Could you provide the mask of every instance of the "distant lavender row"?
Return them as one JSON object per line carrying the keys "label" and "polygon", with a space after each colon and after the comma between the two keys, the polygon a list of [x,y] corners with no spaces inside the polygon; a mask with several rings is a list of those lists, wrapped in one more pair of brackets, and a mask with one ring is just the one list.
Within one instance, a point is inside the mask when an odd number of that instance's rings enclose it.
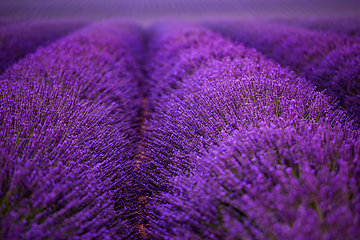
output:
{"label": "distant lavender row", "polygon": [[303,27],[308,29],[313,30],[328,32],[332,32],[338,34],[345,34],[349,36],[360,36],[360,17],[349,17],[345,18],[324,18],[302,19],[281,19],[275,20],[276,22],[289,24],[290,25]]}
{"label": "distant lavender row", "polygon": [[[237,131],[241,132],[254,131],[264,125],[277,128],[302,127],[303,122],[323,126],[335,126],[343,123],[343,133],[347,138],[351,133],[349,126],[345,124],[346,118],[342,112],[334,109],[326,96],[311,89],[304,80],[298,78],[270,61],[266,60],[256,51],[241,46],[237,46],[208,30],[193,26],[170,27],[161,25],[153,29],[150,44],[150,59],[149,70],[151,90],[149,96],[153,103],[153,117],[148,121],[147,154],[154,163],[154,182],[161,182],[166,185],[170,175],[192,175],[192,171],[199,163],[202,167],[203,157],[209,149],[222,144],[223,140]],[[228,232],[218,236],[215,229],[219,222],[207,224],[206,213],[200,212],[213,209],[212,203],[220,196],[215,195],[222,189],[214,190],[215,194],[210,196],[200,191],[189,190],[190,186],[208,189],[207,185],[202,185],[201,179],[207,179],[212,173],[200,167],[195,175],[200,177],[188,183],[187,177],[181,177],[184,182],[175,180],[172,187],[167,186],[164,191],[172,192],[164,198],[153,196],[160,201],[170,203],[153,207],[154,213],[149,235],[154,239],[174,238],[179,239],[200,239],[223,238],[234,239],[237,226],[229,226]],[[185,198],[175,193],[183,193],[190,198]],[[214,169],[223,167],[217,166],[214,160]],[[296,146],[296,142],[290,143],[291,147]],[[228,214],[233,214],[232,209],[228,209]],[[301,157],[295,160],[300,161]]]}
{"label": "distant lavender row", "polygon": [[13,24],[15,24],[23,22],[23,20],[18,20],[8,19],[4,18],[6,19],[0,19],[0,27],[7,26]]}
{"label": "distant lavender row", "polygon": [[1,44],[0,53],[0,74],[2,74],[6,69],[8,67],[27,54],[35,51],[39,46],[45,46],[77,29],[79,29],[87,24],[83,22],[63,22],[36,22],[7,24],[0,27],[0,40]]}
{"label": "distant lavender row", "polygon": [[360,84],[357,80],[360,76],[360,71],[358,67],[360,61],[359,57],[360,39],[351,37],[341,36],[331,33],[324,33],[312,31],[297,27],[280,24],[250,21],[226,22],[211,24],[208,25],[213,29],[236,41],[244,43],[246,46],[256,48],[268,57],[278,62],[284,66],[288,66],[297,73],[304,76],[321,90],[327,89],[327,93],[331,96],[337,98],[342,106],[358,118],[360,118],[360,107],[359,103],[360,93]]}
{"label": "distant lavender row", "polygon": [[126,223],[128,213],[124,202],[129,174],[133,166],[132,159],[136,146],[136,124],[139,107],[138,82],[141,76],[138,67],[138,57],[142,50],[142,36],[139,28],[130,24],[106,23],[86,28],[28,56],[6,71],[0,80],[1,87],[0,102],[1,177],[0,208],[1,212],[0,229],[1,238],[93,239],[106,239],[129,238],[133,233]]}

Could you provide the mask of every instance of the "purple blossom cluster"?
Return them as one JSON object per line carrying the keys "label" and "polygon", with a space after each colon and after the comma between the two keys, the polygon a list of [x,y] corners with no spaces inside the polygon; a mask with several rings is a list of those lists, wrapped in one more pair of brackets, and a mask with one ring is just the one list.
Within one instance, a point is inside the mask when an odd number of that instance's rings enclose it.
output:
{"label": "purple blossom cluster", "polygon": [[38,21],[32,22],[24,22],[14,23],[5,21],[0,23],[0,74],[2,74],[7,68],[26,55],[35,51],[41,46],[45,46],[58,39],[88,24],[84,22],[63,21],[45,22]]}
{"label": "purple blossom cluster", "polygon": [[235,133],[218,147],[214,148],[205,157],[195,158],[199,163],[195,173],[189,177],[182,176],[174,179],[174,183],[179,189],[177,195],[165,195],[166,203],[157,207],[159,218],[155,223],[153,239],[356,239],[360,238],[359,227],[360,200],[359,195],[360,174],[359,159],[359,143],[337,126],[304,121],[298,121],[295,127],[289,122],[283,121],[280,126],[264,124],[253,129],[242,129]]}
{"label": "purple blossom cluster", "polygon": [[[359,60],[358,52],[360,41],[359,37],[351,37],[344,35],[339,35],[332,33],[313,31],[299,27],[276,23],[269,23],[258,21],[238,21],[236,22],[228,22],[208,24],[209,27],[236,41],[241,42],[248,47],[254,47],[269,58],[274,60],[284,66],[288,66],[298,74],[304,76],[321,91],[326,89],[327,94],[339,101],[341,106],[358,119],[360,115],[360,107],[358,103],[360,85],[358,80],[360,72],[357,67]],[[341,65],[336,65],[341,61]]]}
{"label": "purple blossom cluster", "polygon": [[[360,238],[360,177],[358,127],[352,117],[323,92],[318,92],[312,84],[331,86],[332,96],[340,97],[341,104],[353,113],[357,111],[357,82],[341,86],[343,79],[355,79],[358,73],[358,39],[301,29],[292,31],[285,27],[277,29],[280,38],[269,32],[271,24],[242,23],[244,32],[238,31],[241,25],[220,23],[210,26],[233,37],[243,36],[244,44],[235,43],[206,27],[180,22],[158,23],[145,30],[133,24],[112,21],[91,25],[80,29],[12,63],[0,77],[0,239],[355,239]],[[284,52],[294,48],[296,54],[292,59]],[[264,32],[267,38],[257,37],[259,32]],[[294,68],[296,73],[278,64]],[[247,46],[259,47],[260,52]]]}
{"label": "purple blossom cluster", "polygon": [[26,57],[5,72],[0,81],[1,86],[0,99],[1,107],[0,136],[1,148],[0,235],[2,239],[69,239],[107,239],[124,238],[133,232],[126,223],[127,205],[124,201],[129,175],[136,146],[136,124],[140,103],[138,93],[141,74],[138,68],[139,55],[142,50],[142,33],[138,27],[130,24],[106,23],[88,27]]}
{"label": "purple blossom cluster", "polygon": [[0,235],[2,239],[57,239],[102,237],[112,239],[117,233],[122,233],[125,226],[117,216],[122,213],[115,211],[113,194],[107,186],[111,185],[112,181],[106,179],[106,175],[122,168],[111,162],[124,155],[122,149],[127,137],[116,134],[117,129],[106,117],[110,115],[108,108],[78,100],[71,92],[61,93],[59,87],[49,87],[44,84],[26,84],[7,81],[1,81],[1,129],[0,134],[1,172],[0,183],[1,189],[0,196],[1,202]]}

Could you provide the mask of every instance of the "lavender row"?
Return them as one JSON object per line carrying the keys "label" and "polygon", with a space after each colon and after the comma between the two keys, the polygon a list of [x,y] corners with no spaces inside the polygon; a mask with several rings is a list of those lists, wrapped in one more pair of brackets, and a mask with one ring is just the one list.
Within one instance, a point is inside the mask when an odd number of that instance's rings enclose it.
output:
{"label": "lavender row", "polygon": [[39,238],[62,239],[72,238],[107,239],[128,238],[135,234],[128,224],[128,214],[126,198],[133,166],[132,159],[135,153],[137,139],[136,128],[140,102],[138,93],[141,74],[138,66],[139,56],[142,50],[142,34],[138,27],[128,24],[106,23],[91,26],[65,38],[25,58],[6,71],[1,78],[1,143],[2,160],[1,177],[1,235],[5,238]]}
{"label": "lavender row", "polygon": [[256,48],[268,57],[280,63],[281,65],[289,67],[297,73],[304,76],[321,90],[326,89],[327,93],[338,100],[342,106],[357,118],[360,116],[360,106],[358,103],[360,86],[357,80],[360,74],[358,66],[359,60],[359,46],[360,42],[359,38],[354,38],[345,36],[341,36],[331,33],[325,33],[307,30],[302,28],[280,24],[251,21],[241,22],[226,22],[215,24],[209,24],[210,27],[220,32],[233,40],[241,42],[247,46]]}
{"label": "lavender row", "polygon": [[344,17],[342,18],[330,18],[296,19],[278,19],[274,21],[276,22],[283,23],[295,26],[300,26],[312,30],[322,31],[331,33],[332,32],[338,34],[345,34],[349,36],[360,36],[360,17]]}
{"label": "lavender row", "polygon": [[[149,82],[150,87],[149,96],[149,102],[153,103],[152,110],[152,117],[148,123],[148,130],[149,134],[147,142],[154,144],[147,148],[151,158],[156,158],[165,165],[178,166],[169,172],[188,167],[189,162],[184,159],[174,157],[182,152],[188,153],[192,149],[202,148],[203,144],[216,144],[220,133],[224,131],[229,134],[239,126],[255,124],[265,115],[273,116],[275,110],[277,118],[284,114],[288,117],[300,115],[309,118],[316,118],[320,119],[323,113],[333,108],[323,94],[315,93],[303,78],[298,78],[293,74],[274,63],[265,59],[261,54],[252,49],[248,49],[241,45],[236,45],[209,30],[193,26],[178,27],[177,31],[172,32],[165,26],[161,26],[156,29],[152,29],[154,36],[150,44]],[[252,111],[245,111],[246,104],[267,104],[269,109],[258,114]],[[320,100],[324,106],[320,108],[311,105]],[[252,88],[257,88],[258,92],[246,93]],[[292,100],[295,104],[290,104],[288,99]],[[265,96],[267,99],[256,100]],[[269,94],[274,90],[274,96]],[[315,112],[309,112],[308,108]],[[339,117],[336,121],[342,121]],[[203,141],[198,141],[201,137]],[[278,83],[279,78],[282,82]],[[235,94],[240,96],[231,96]]]}
{"label": "lavender row", "polygon": [[[198,164],[202,165],[204,155],[207,156],[207,151],[219,145],[230,135],[237,131],[244,132],[259,128],[263,125],[273,125],[277,128],[300,127],[303,122],[329,126],[343,125],[345,136],[352,136],[351,126],[346,124],[347,119],[343,112],[336,110],[325,95],[314,91],[305,81],[263,57],[253,49],[248,49],[241,45],[237,45],[208,30],[193,26],[180,26],[176,27],[158,26],[152,30],[153,34],[149,45],[151,54],[149,68],[151,91],[149,98],[153,101],[152,117],[148,122],[148,135],[145,140],[148,157],[153,161],[154,182],[163,184],[162,192],[171,192],[165,198],[152,196],[160,202],[168,202],[168,204],[154,206],[149,235],[154,239],[173,238],[202,239],[210,239],[216,235],[206,235],[211,227],[205,224],[199,228],[203,221],[199,221],[199,226],[191,225],[198,209],[213,209],[212,203],[208,202],[200,207],[201,201],[194,203],[191,198],[184,199],[176,194],[186,191],[190,196],[192,190],[187,191],[188,186],[175,181],[171,187],[171,176],[191,175]],[[197,192],[193,193],[199,199],[206,199],[207,195]],[[204,179],[211,173],[202,170]],[[196,180],[188,184],[196,186]],[[223,234],[230,239],[235,236]]]}
{"label": "lavender row", "polygon": [[[1,79],[7,79],[11,81],[28,82],[32,82],[36,79],[41,82],[52,85],[61,85],[64,90],[71,89],[79,98],[108,105],[115,104],[116,111],[124,114],[129,122],[136,122],[138,113],[140,106],[140,100],[138,83],[141,76],[138,64],[142,51],[142,33],[139,27],[129,24],[111,22],[108,24],[96,24],[75,33],[45,48],[39,49],[36,53],[29,56],[20,61],[2,75]],[[127,38],[122,40],[123,34]]]}
{"label": "lavender row", "polygon": [[25,55],[36,51],[37,48],[48,45],[58,39],[86,25],[86,22],[63,22],[27,22],[8,24],[0,27],[0,39],[1,43],[0,56],[0,75],[10,66]]}

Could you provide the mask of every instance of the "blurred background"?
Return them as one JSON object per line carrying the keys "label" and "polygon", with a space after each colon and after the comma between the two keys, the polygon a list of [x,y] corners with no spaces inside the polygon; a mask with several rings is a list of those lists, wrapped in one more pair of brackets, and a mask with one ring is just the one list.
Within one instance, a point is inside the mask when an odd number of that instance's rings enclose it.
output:
{"label": "blurred background", "polygon": [[114,18],[123,18],[145,24],[166,18],[193,20],[223,19],[244,18],[301,18],[310,17],[315,18],[327,17],[360,16],[360,0],[64,0],[60,1],[56,0],[0,0],[0,21],[46,20],[73,19],[91,21],[96,21]]}

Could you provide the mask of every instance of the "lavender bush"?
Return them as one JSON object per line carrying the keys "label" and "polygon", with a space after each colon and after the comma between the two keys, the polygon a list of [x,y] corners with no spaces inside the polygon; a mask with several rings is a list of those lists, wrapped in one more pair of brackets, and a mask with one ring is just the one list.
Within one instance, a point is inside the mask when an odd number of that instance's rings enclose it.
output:
{"label": "lavender bush", "polygon": [[[296,116],[320,119],[332,108],[324,94],[314,92],[304,79],[298,78],[293,74],[261,56],[258,52],[240,45],[237,46],[208,30],[195,27],[184,27],[170,35],[168,30],[160,37],[154,38],[159,41],[151,44],[154,48],[150,66],[153,70],[150,74],[150,81],[154,81],[154,87],[149,98],[156,106],[152,119],[148,123],[148,129],[149,135],[146,139],[149,145],[148,152],[150,157],[168,166],[177,166],[171,172],[187,167],[189,163],[185,158],[177,158],[191,151],[203,147],[203,145],[216,143],[220,133],[225,132],[229,134],[240,126],[256,124],[260,120],[269,116],[292,118]],[[332,118],[337,118],[337,121],[344,121],[335,114]],[[253,105],[258,106],[258,111],[253,111]]]}
{"label": "lavender bush", "polygon": [[[125,238],[134,231],[120,221],[128,219],[128,206],[131,202],[126,201],[132,178],[129,173],[133,167],[132,159],[135,154],[137,138],[136,129],[139,107],[138,87],[141,75],[138,66],[138,58],[142,48],[142,36],[138,27],[130,24],[106,23],[86,28],[30,55],[7,70],[1,78],[2,95],[1,129],[3,144],[2,176],[5,176],[1,187],[2,233],[4,237],[10,238],[16,233],[14,237],[31,238],[41,233],[43,237],[55,239],[64,238]],[[45,196],[37,201],[36,196]]]}
{"label": "lavender bush", "polygon": [[59,86],[49,87],[41,83],[26,84],[7,81],[2,81],[0,98],[1,106],[0,151],[1,159],[0,196],[1,202],[0,235],[2,239],[56,239],[79,238],[83,239],[98,238],[112,239],[125,236],[129,231],[121,220],[124,211],[115,211],[114,194],[110,188],[116,183],[108,175],[121,175],[122,168],[120,159],[126,156],[124,149],[128,140],[125,135],[117,132],[121,126],[112,123],[118,120],[110,118],[111,114],[110,109],[100,105],[78,100],[71,91],[61,93]]}
{"label": "lavender bush", "polygon": [[[293,130],[288,136],[294,135],[300,139],[312,138],[311,131],[303,134],[301,130],[306,126],[313,126],[320,129],[327,128],[320,135],[342,136],[350,142],[355,138],[350,125],[346,124],[347,119],[341,111],[335,109],[324,94],[316,92],[302,79],[263,57],[258,53],[241,45],[236,45],[207,30],[195,27],[181,27],[177,31],[173,29],[170,35],[166,27],[160,26],[155,39],[161,40],[154,44],[154,57],[151,62],[155,65],[158,61],[159,67],[153,67],[154,79],[158,81],[154,86],[160,86],[152,92],[159,99],[155,109],[154,117],[149,121],[148,154],[161,168],[162,179],[157,181],[165,182],[172,175],[179,175],[167,189],[170,193],[155,199],[166,203],[154,205],[155,219],[151,220],[150,236],[154,239],[217,239],[254,238],[266,239],[273,236],[265,231],[272,231],[270,219],[260,230],[256,230],[257,224],[261,224],[261,212],[243,226],[242,214],[235,208],[227,207],[230,201],[241,202],[241,194],[235,190],[244,175],[239,176],[235,181],[229,180],[224,187],[221,179],[227,179],[228,171],[240,171],[229,165],[223,166],[214,153],[205,153],[210,149],[231,145],[222,152],[230,154],[226,160],[232,156],[233,148],[242,147],[242,142],[223,141],[230,136],[236,139],[236,131],[251,139],[251,134],[267,130],[265,137],[272,131],[280,137],[284,128]],[[356,207],[350,210],[354,215],[350,217],[349,236],[356,235],[358,200],[354,200]],[[264,164],[264,170],[269,171],[279,163],[275,155],[266,156],[263,163],[259,163],[254,159],[255,164]],[[272,235],[281,238],[302,237],[299,232],[284,233],[279,230]],[[256,201],[263,202],[268,191],[262,186],[254,187],[253,196],[260,190],[266,195]],[[296,162],[290,173],[295,176],[303,174],[299,168],[294,166],[301,163]],[[336,236],[346,236],[347,227],[333,231]],[[268,145],[255,144],[257,139],[251,143],[261,151],[268,151]],[[285,139],[287,148],[295,149],[299,143]],[[326,167],[331,158],[324,154],[320,154]],[[300,161],[303,156],[299,154],[285,161]],[[332,147],[319,145],[320,149],[311,152],[321,151],[325,152]],[[303,220],[299,220],[298,228],[307,227]],[[218,207],[217,201],[227,201],[224,207]],[[241,232],[241,228],[251,228],[247,234]],[[349,165],[355,153],[351,153],[347,160]],[[252,188],[250,180],[245,179],[248,188]],[[221,192],[223,188],[228,189],[226,196]],[[338,211],[334,208],[328,205],[330,211]],[[353,193],[357,195],[355,184]],[[284,205],[284,215],[288,214]],[[212,181],[219,181],[216,186]],[[281,180],[276,179],[274,185]],[[256,211],[257,205],[251,210]],[[185,177],[190,173],[191,178]],[[307,156],[310,162],[311,156]],[[192,174],[193,169],[197,170]]]}
{"label": "lavender bush", "polygon": [[[340,36],[333,33],[325,33],[307,30],[299,27],[289,26],[281,24],[251,21],[225,22],[217,24],[209,24],[210,27],[232,39],[243,43],[247,46],[256,48],[268,57],[280,63],[281,65],[289,67],[297,73],[304,76],[321,90],[326,89],[329,95],[339,100],[343,107],[358,118],[359,108],[353,106],[358,104],[354,101],[359,91],[349,91],[345,86],[349,84],[356,85],[355,89],[360,89],[357,79],[359,76],[357,70],[353,66],[353,62],[357,61],[353,54],[343,55],[357,49],[360,42],[359,38],[355,38],[344,36]],[[337,68],[334,69],[331,61],[335,58],[340,59],[344,57],[349,60],[342,64],[341,71]],[[323,64],[329,64],[325,68]],[[347,95],[351,96],[348,98],[344,97]],[[336,75],[341,77],[334,76],[334,71]],[[338,85],[343,87],[337,88]]]}
{"label": "lavender bush", "polygon": [[5,22],[0,26],[0,74],[2,74],[6,69],[8,67],[27,54],[35,51],[39,46],[45,46],[58,39],[88,24],[84,22],[56,21],[58,22],[46,22],[36,21],[34,22],[22,22],[13,24]]}

